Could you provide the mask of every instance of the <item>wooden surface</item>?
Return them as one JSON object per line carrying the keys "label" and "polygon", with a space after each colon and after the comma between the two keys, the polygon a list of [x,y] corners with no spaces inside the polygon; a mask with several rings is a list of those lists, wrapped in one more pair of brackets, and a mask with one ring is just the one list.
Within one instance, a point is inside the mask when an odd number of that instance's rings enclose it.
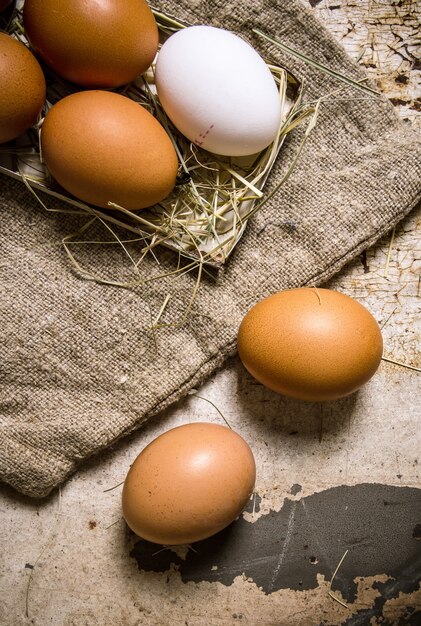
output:
{"label": "wooden surface", "polygon": [[[269,392],[250,378],[235,358],[199,391],[111,450],[87,463],[57,492],[43,502],[34,502],[4,488],[1,503],[2,532],[0,624],[10,626],[29,624],[63,626],[294,626],[343,625],[392,626],[421,624],[420,560],[421,486],[419,467],[421,374],[414,369],[384,361],[376,375],[355,397],[324,405],[293,402]],[[255,498],[229,535],[197,547],[169,550],[145,544],[128,531],[121,516],[121,485],[130,464],[147,442],[172,426],[196,420],[221,421],[218,413],[206,399],[218,407],[236,430],[251,443],[256,456],[258,475]],[[421,127],[419,111],[420,73],[417,25],[421,8],[416,2],[404,0],[303,0],[363,66],[395,105],[404,122]],[[421,213],[417,209],[372,249],[349,265],[328,285],[360,300],[371,310],[383,329],[386,357],[414,368],[420,368],[421,329],[420,324]],[[333,582],[334,571],[345,551],[349,550]]]}
{"label": "wooden surface", "polygon": [[366,69],[368,76],[376,81],[379,88],[392,102],[401,118],[421,129],[421,118],[419,114],[421,110],[421,3],[417,0],[309,0],[302,3],[312,6],[314,12],[346,50],[350,56],[356,60]]}

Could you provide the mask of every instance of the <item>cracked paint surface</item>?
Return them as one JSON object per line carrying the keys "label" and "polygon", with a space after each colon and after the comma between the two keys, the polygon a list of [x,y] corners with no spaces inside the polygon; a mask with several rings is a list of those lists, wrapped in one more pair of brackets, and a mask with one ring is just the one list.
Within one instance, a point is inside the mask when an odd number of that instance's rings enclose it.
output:
{"label": "cracked paint surface", "polygon": [[349,54],[363,66],[368,75],[395,106],[401,118],[421,129],[419,113],[421,109],[421,54],[419,42],[419,31],[421,20],[421,4],[416,0],[302,0],[304,4],[313,8],[315,13],[324,23]]}

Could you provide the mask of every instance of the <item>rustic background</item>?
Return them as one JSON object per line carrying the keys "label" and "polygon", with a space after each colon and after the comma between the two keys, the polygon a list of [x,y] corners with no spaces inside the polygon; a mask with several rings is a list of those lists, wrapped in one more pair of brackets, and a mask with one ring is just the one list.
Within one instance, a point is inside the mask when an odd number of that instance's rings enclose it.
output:
{"label": "rustic background", "polygon": [[[10,626],[29,624],[64,626],[214,626],[245,624],[252,626],[393,625],[420,623],[421,595],[419,588],[421,519],[419,453],[421,441],[419,433],[420,359],[421,246],[419,209],[415,211],[381,242],[352,263],[328,285],[359,299],[371,310],[383,328],[386,357],[410,367],[384,361],[374,379],[355,397],[326,405],[306,405],[283,399],[255,384],[235,358],[203,388],[114,449],[86,464],[63,488],[43,502],[32,501],[4,488],[1,503],[2,530],[0,623]],[[203,556],[196,562],[191,551],[158,553],[129,533],[120,515],[121,482],[134,457],[148,441],[173,425],[201,419],[220,421],[219,415],[205,399],[211,400],[254,447],[258,469],[256,497],[238,524],[238,533],[228,552],[218,552],[212,544],[199,547]],[[420,105],[420,4],[410,0],[304,0],[394,103],[404,122],[421,128]],[[344,606],[329,595],[331,577],[345,550],[349,550],[331,588]],[[268,545],[258,543],[250,528],[263,529]]]}

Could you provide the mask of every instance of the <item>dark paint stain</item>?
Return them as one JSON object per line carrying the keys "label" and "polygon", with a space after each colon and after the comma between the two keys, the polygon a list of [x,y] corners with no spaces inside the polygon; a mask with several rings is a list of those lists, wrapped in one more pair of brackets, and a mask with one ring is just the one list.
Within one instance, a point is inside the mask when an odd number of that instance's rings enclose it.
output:
{"label": "dark paint stain", "polygon": [[[387,601],[398,597],[400,593],[407,593],[414,589],[416,581],[419,580],[420,562],[412,563],[400,573],[399,579],[391,579],[383,583],[378,582],[373,584],[373,588],[379,591],[381,595],[376,598],[372,607],[358,611],[344,622],[341,626],[366,626],[371,623],[371,618],[382,615],[384,606]],[[398,624],[393,620],[393,626],[413,626],[421,625],[421,610],[411,607],[405,607],[406,616],[399,620]],[[383,626],[392,626],[386,619],[382,617],[379,623]]]}
{"label": "dark paint stain", "polygon": [[31,563],[26,563],[25,566],[25,568],[33,570],[34,569],[34,565],[30,564]]}
{"label": "dark paint stain", "polygon": [[296,495],[298,493],[302,491],[302,486],[299,484],[295,484],[291,486],[290,492],[292,495]]}
{"label": "dark paint stain", "polygon": [[[336,575],[333,587],[349,602],[355,601],[357,588],[354,578],[383,574],[389,575],[393,579],[378,586],[388,599],[417,590],[421,563],[421,546],[413,539],[413,531],[421,515],[421,489],[373,484],[362,484],[354,486],[338,486],[295,501],[287,499],[279,512],[271,511],[251,524],[242,516],[223,531],[206,540],[194,543],[194,550],[189,550],[184,560],[169,549],[160,550],[158,545],[142,540],[136,541],[130,555],[136,559],[140,570],[166,573],[172,566],[178,570],[183,582],[217,581],[229,587],[236,577],[244,574],[267,594],[280,589],[306,590],[318,588],[317,574],[321,574],[329,581],[345,550],[350,550]],[[253,511],[253,500],[247,509]]]}
{"label": "dark paint stain", "polygon": [[96,521],[89,521],[88,526],[90,530],[91,530],[95,529],[97,525]]}
{"label": "dark paint stain", "polygon": [[369,273],[370,270],[367,259],[367,252],[366,250],[361,254],[361,258],[362,266],[363,264],[364,273]]}
{"label": "dark paint stain", "polygon": [[392,97],[393,98],[389,98],[389,102],[396,106],[402,105],[406,105],[408,104],[408,100],[405,99]]}

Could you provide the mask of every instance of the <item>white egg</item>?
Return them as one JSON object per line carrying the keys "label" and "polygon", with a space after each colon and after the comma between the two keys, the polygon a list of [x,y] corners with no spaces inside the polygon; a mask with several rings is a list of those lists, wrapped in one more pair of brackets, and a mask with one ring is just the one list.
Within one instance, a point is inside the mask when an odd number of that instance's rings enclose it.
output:
{"label": "white egg", "polygon": [[211,152],[229,156],[243,156],[257,153],[268,146],[276,137],[281,121],[281,106],[279,93],[274,79],[267,65],[254,48],[238,36],[226,30],[209,26],[193,26],[181,30],[169,37],[160,50],[156,65],[156,85],[159,98],[166,113],[178,130],[195,144]]}

